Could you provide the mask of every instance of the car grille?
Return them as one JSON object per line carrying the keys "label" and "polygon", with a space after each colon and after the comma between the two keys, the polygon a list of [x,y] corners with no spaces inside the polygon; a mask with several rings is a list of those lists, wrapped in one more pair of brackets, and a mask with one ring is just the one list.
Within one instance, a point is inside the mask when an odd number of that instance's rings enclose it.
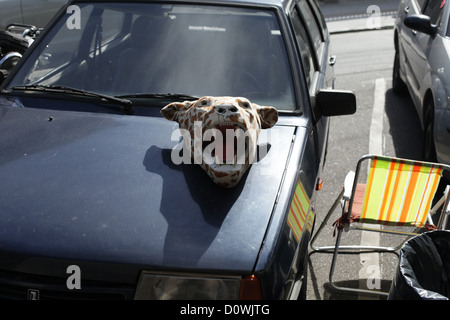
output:
{"label": "car grille", "polygon": [[60,278],[25,274],[21,273],[0,271],[0,299],[5,300],[26,300],[35,297],[41,300],[128,300],[133,299],[135,289],[131,286],[125,286],[121,284],[110,283],[98,281],[83,281],[82,286],[80,290],[69,290],[66,286],[66,279]]}

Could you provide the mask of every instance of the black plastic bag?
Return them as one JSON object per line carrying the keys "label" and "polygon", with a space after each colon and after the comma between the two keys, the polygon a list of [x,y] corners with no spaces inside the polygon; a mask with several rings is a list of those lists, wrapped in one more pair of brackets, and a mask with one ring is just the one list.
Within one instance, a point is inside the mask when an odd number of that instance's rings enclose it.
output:
{"label": "black plastic bag", "polygon": [[400,257],[399,264],[392,283],[388,298],[388,300],[449,300],[450,294],[450,286],[449,282],[450,274],[450,231],[438,230],[424,233],[408,240],[404,245],[400,251]]}

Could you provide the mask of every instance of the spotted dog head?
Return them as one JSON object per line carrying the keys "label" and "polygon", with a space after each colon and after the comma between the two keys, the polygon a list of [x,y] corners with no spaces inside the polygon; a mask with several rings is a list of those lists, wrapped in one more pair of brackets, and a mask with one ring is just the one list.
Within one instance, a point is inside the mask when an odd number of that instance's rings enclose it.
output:
{"label": "spotted dog head", "polygon": [[278,113],[275,108],[256,105],[245,98],[235,97],[203,97],[196,101],[188,101],[181,103],[172,103],[164,107],[161,111],[165,118],[179,123],[179,127],[182,132],[184,146],[190,151],[195,163],[200,165],[216,184],[225,187],[234,187],[240,180],[246,171],[256,158],[257,142],[260,130],[272,127],[278,120]]}

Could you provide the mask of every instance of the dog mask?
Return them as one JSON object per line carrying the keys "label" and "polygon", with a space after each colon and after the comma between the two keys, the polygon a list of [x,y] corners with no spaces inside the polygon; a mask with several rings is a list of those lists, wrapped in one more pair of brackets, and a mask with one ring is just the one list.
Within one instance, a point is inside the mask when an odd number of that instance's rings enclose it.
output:
{"label": "dog mask", "polygon": [[278,113],[275,108],[257,105],[244,98],[236,97],[203,97],[196,101],[175,102],[167,105],[161,111],[166,119],[178,122],[183,138],[184,147],[190,151],[195,163],[200,165],[216,184],[228,188],[236,186],[251,164],[256,161],[257,141],[260,130],[270,128],[275,125],[278,120]]}

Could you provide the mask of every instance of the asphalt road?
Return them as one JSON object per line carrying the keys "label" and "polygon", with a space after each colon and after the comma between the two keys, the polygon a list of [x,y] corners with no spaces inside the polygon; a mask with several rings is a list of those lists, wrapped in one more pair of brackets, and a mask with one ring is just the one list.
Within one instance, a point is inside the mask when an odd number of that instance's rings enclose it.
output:
{"label": "asphalt road", "polygon": [[[422,152],[422,129],[411,100],[407,95],[398,96],[393,93],[391,88],[394,53],[393,38],[393,29],[335,34],[331,35],[333,53],[338,58],[335,67],[336,89],[346,89],[354,91],[357,97],[358,108],[356,114],[350,116],[334,117],[331,122],[328,153],[323,178],[324,186],[319,195],[316,209],[317,215],[315,231],[319,226],[341,189],[345,176],[349,170],[354,170],[358,159],[365,154],[374,153],[420,160]],[[334,278],[338,283],[358,287],[368,286],[368,279],[372,279],[370,283],[388,291],[391,283],[398,259],[391,254],[379,254],[377,258],[379,276],[377,282],[373,282],[373,273],[368,275],[363,272],[365,262],[356,255],[346,255],[338,261]],[[328,276],[331,260],[331,254],[315,253],[310,256],[307,300],[367,299],[366,296],[337,294],[330,289]],[[333,228],[330,224],[326,226],[323,232],[317,240],[317,245],[334,245]],[[361,235],[355,232],[353,236],[345,236],[351,241],[361,243]],[[392,236],[379,240],[383,242],[399,241],[398,237]],[[329,221],[333,223],[340,213],[339,207]]]}

